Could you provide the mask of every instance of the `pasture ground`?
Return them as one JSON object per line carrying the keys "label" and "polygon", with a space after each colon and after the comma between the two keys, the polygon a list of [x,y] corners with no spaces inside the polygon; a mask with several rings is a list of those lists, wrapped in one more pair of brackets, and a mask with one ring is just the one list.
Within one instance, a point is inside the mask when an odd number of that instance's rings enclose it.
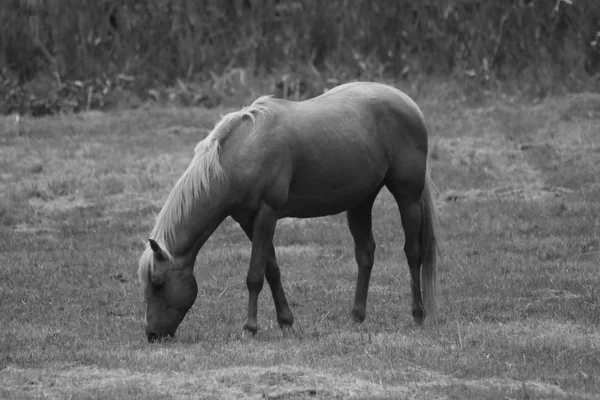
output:
{"label": "pasture ground", "polygon": [[374,208],[374,229],[378,246],[365,324],[351,323],[349,316],[356,275],[351,239],[343,215],[313,220],[284,220],[277,225],[276,244],[285,288],[296,318],[294,331],[282,333],[277,326],[270,293],[266,286],[261,296],[259,318],[262,329],[254,338],[240,334],[248,298],[244,280],[251,246],[240,229],[228,219],[199,253],[195,273],[200,286],[198,300],[180,327],[176,341],[148,345],[142,331],[143,301],[136,274],[140,246],[138,235],[145,239],[168,192],[191,158],[194,147],[226,110],[149,108],[104,114],[96,113],[38,119],[0,118],[0,398],[23,399],[66,398],[256,398],[278,399],[323,398],[592,399],[600,392],[600,95],[578,94],[532,104],[499,99],[472,106],[450,101],[420,100],[430,126],[431,170],[437,186],[436,205],[439,212],[439,235],[443,256],[439,269],[439,324],[417,328],[410,317],[409,279],[398,212],[388,191],[381,194]]}

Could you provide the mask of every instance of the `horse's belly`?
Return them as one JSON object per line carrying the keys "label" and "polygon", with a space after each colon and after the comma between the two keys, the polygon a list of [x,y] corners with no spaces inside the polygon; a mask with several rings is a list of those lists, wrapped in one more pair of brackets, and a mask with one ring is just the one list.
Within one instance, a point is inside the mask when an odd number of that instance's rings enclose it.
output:
{"label": "horse's belly", "polygon": [[310,218],[336,214],[347,210],[361,203],[375,191],[380,189],[385,174],[373,174],[367,179],[349,174],[345,175],[343,179],[337,179],[324,173],[322,177],[310,181],[300,182],[291,186],[289,191],[287,201],[280,210],[280,217]]}

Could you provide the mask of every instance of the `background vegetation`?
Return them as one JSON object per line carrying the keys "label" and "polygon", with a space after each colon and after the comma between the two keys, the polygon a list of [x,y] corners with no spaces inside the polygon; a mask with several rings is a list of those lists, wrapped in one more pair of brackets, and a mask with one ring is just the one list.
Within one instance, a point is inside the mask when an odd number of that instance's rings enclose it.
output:
{"label": "background vegetation", "polygon": [[44,114],[57,111],[137,105],[147,99],[208,106],[237,101],[255,92],[271,92],[286,97],[301,98],[318,94],[329,86],[353,79],[378,80],[408,80],[415,83],[434,77],[456,80],[467,97],[484,89],[500,89],[540,96],[555,90],[589,90],[597,87],[600,70],[600,3],[596,0],[515,0],[499,1],[477,0],[380,0],[374,1],[338,0],[5,0],[0,10],[1,112]]}

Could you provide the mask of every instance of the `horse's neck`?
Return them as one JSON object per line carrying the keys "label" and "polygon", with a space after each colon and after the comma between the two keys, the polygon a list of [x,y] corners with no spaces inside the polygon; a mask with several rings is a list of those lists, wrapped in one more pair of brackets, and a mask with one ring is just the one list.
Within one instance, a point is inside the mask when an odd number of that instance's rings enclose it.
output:
{"label": "horse's neck", "polygon": [[208,198],[196,200],[188,215],[186,215],[175,225],[169,247],[171,254],[176,257],[194,259],[202,246],[226,217],[225,206],[221,199],[211,196],[210,201]]}

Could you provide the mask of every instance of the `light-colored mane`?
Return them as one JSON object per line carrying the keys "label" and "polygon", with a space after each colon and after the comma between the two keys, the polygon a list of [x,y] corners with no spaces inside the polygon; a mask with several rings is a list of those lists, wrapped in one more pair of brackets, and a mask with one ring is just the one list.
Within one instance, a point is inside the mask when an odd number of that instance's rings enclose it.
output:
{"label": "light-colored mane", "polygon": [[[199,142],[195,148],[194,155],[186,170],[176,183],[157,217],[150,237],[158,243],[172,262],[173,259],[169,251],[169,244],[174,238],[176,224],[191,213],[194,202],[204,194],[210,197],[211,183],[224,181],[226,177],[219,160],[222,140],[239,126],[245,118],[249,118],[256,129],[256,119],[257,115],[274,114],[274,109],[269,105],[273,102],[270,96],[263,96],[255,100],[250,106],[223,116],[206,138]],[[154,257],[148,242],[140,259],[138,272],[140,280],[144,284],[153,266]]]}

